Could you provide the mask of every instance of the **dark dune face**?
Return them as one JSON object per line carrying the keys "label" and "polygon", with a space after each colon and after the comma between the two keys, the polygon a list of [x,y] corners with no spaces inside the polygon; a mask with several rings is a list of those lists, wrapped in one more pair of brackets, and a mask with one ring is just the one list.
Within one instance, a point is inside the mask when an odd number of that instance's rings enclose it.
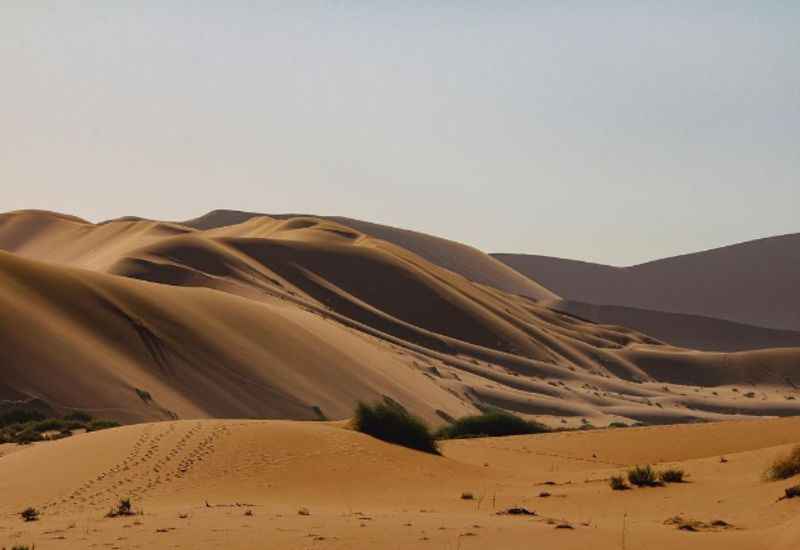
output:
{"label": "dark dune face", "polygon": [[[796,290],[800,277],[800,233],[757,240],[703,252],[659,260],[635,266],[623,268],[532,255],[494,254],[495,258],[551,289],[568,301],[692,315],[783,331],[800,331],[800,293]],[[775,335],[775,343],[787,342],[786,336]],[[769,344],[769,338],[764,336],[762,344]],[[636,321],[631,325],[638,328]]]}

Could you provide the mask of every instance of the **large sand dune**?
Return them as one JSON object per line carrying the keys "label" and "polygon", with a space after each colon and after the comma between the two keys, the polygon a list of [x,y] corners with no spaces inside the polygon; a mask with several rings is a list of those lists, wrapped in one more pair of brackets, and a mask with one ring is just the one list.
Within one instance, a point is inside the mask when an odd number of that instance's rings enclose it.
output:
{"label": "large sand dune", "polygon": [[[785,487],[798,480],[763,482],[760,475],[773,458],[800,439],[800,420],[776,420],[609,430],[446,442],[442,458],[396,447],[334,425],[315,422],[204,420],[142,424],[35,445],[0,458],[0,545],[35,544],[37,548],[219,548],[234,549],[287,548],[461,548],[658,549],[793,550],[800,539],[800,501],[778,501]],[[611,491],[606,480],[631,465],[646,463],[681,467],[689,476],[689,483],[620,492]],[[130,498],[139,515],[115,518],[103,517],[120,498]],[[16,514],[29,505],[41,511],[39,522],[23,523]],[[676,516],[699,522],[696,533],[680,529],[669,521]],[[535,513],[535,517],[497,514],[511,507],[523,507]]]}
{"label": "large sand dune", "polygon": [[[631,329],[587,322],[550,309],[548,304],[472,281],[409,250],[331,220],[307,217],[277,218],[251,215],[234,224],[177,224],[131,219],[95,224],[62,215],[27,211],[0,217],[0,244],[11,253],[0,253],[0,303],[14,323],[4,323],[0,335],[4,358],[0,400],[41,399],[60,410],[88,408],[125,421],[177,417],[346,418],[357,400],[393,399],[435,424],[492,405],[558,425],[603,424],[613,421],[658,423],[736,418],[741,415],[792,415],[800,412],[794,371],[800,348],[731,354],[703,353],[672,347]],[[154,399],[141,399],[144,390]]]}

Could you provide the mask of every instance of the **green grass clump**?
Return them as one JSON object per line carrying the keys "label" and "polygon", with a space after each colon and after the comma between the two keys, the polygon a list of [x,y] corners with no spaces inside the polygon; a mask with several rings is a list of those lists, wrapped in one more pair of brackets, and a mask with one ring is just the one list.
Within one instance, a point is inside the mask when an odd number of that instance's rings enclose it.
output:
{"label": "green grass clump", "polygon": [[659,473],[659,478],[661,482],[668,483],[684,483],[685,474],[683,470],[675,468],[670,468]]}
{"label": "green grass clump", "polygon": [[628,471],[627,477],[630,483],[638,487],[651,487],[659,485],[658,476],[651,466],[647,465],[645,466],[637,466]]}
{"label": "green grass clump", "polygon": [[507,412],[492,410],[479,415],[468,416],[455,420],[451,425],[443,427],[436,434],[436,439],[452,439],[482,437],[493,437],[543,433],[549,431],[547,427],[535,422],[529,421]]}
{"label": "green grass clump", "polygon": [[778,458],[772,463],[765,473],[765,477],[769,480],[780,480],[787,479],[796,475],[800,474],[800,445],[798,445],[786,455]]}
{"label": "green grass clump", "polygon": [[439,454],[436,442],[428,427],[423,421],[412,415],[399,406],[385,403],[378,403],[371,405],[359,402],[354,415],[353,425],[356,430],[387,442],[404,446],[413,449],[433,454]]}

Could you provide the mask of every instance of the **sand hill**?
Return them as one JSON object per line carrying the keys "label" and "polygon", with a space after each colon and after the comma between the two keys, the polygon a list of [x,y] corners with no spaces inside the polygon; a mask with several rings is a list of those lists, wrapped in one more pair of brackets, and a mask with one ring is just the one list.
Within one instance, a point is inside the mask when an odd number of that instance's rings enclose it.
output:
{"label": "sand hill", "polygon": [[[182,224],[129,218],[96,224],[54,212],[24,211],[0,215],[0,351],[0,408],[28,402],[62,413],[79,410],[133,425],[29,445],[0,444],[0,548],[35,544],[37,548],[385,548],[529,548],[532,542],[547,548],[794,549],[800,539],[799,500],[777,500],[795,480],[767,483],[760,477],[770,461],[800,440],[800,421],[793,418],[752,419],[800,414],[799,347],[716,353],[676,347],[635,329],[584,320],[562,310],[558,294],[469,247],[423,235],[345,219],[218,212]],[[441,458],[394,446],[350,430],[346,422],[358,400],[387,402],[404,407],[436,427],[492,406],[559,428],[583,428],[541,435],[443,442]],[[608,478],[643,463],[684,468],[690,483],[619,492],[610,491]],[[128,497],[136,515],[108,519],[106,512]],[[30,505],[42,513],[38,521],[22,522],[18,513]],[[646,423],[647,427],[586,430],[612,423]],[[738,326],[731,323],[726,338],[736,338]],[[534,515],[503,514],[513,507]],[[654,335],[666,323],[656,316]]]}
{"label": "sand hill", "polygon": [[531,255],[497,254],[492,255],[516,270],[529,276],[567,299],[585,303],[613,305],[676,313],[685,313],[776,329],[800,331],[800,300],[795,288],[800,276],[800,233],[767,238],[623,268]]}
{"label": "sand hill", "polygon": [[[493,257],[551,289],[564,299],[561,309],[604,323],[621,323],[682,346],[729,351],[758,347],[763,348],[800,345],[800,303],[795,287],[800,277],[800,233],[757,240],[707,251],[664,259],[624,268],[534,255],[508,254],[493,254]],[[715,326],[715,320],[728,321]],[[668,317],[659,313],[672,313]]]}
{"label": "sand hill", "polygon": [[673,347],[631,329],[587,322],[549,308],[549,292],[537,300],[475,282],[402,247],[334,221],[319,218],[250,216],[237,223],[180,224],[131,219],[95,224],[59,214],[25,211],[0,217],[0,289],[0,304],[16,321],[2,325],[0,343],[5,354],[0,398],[7,401],[39,399],[60,410],[88,409],[125,421],[172,418],[229,417],[319,419],[347,419],[356,400],[392,399],[435,424],[490,406],[505,408],[558,426],[605,425],[612,421],[657,423],[735,418],[741,415],[794,415],[800,411],[795,389],[800,348],[709,354]]}

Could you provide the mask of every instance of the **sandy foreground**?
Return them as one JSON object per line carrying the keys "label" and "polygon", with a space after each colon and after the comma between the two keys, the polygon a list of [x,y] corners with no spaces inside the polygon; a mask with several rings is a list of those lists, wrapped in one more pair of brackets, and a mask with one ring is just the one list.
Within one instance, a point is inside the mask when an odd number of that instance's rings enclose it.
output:
{"label": "sandy foreground", "polygon": [[[778,501],[784,488],[799,481],[765,482],[760,477],[771,460],[800,440],[800,418],[554,433],[545,435],[444,442],[442,458],[383,443],[345,428],[339,423],[279,421],[194,420],[141,424],[24,447],[0,446],[0,547],[26,544],[41,549],[92,548],[231,548],[411,548],[704,549],[795,549],[800,545],[800,499]],[[689,473],[688,483],[619,492],[611,491],[606,478],[638,463],[677,465]],[[140,515],[106,519],[105,514],[119,498],[130,498]],[[703,523],[692,533],[667,522],[675,516]],[[24,523],[17,514],[28,505],[41,510],[40,521]],[[525,507],[536,516],[497,514],[511,507]]]}

